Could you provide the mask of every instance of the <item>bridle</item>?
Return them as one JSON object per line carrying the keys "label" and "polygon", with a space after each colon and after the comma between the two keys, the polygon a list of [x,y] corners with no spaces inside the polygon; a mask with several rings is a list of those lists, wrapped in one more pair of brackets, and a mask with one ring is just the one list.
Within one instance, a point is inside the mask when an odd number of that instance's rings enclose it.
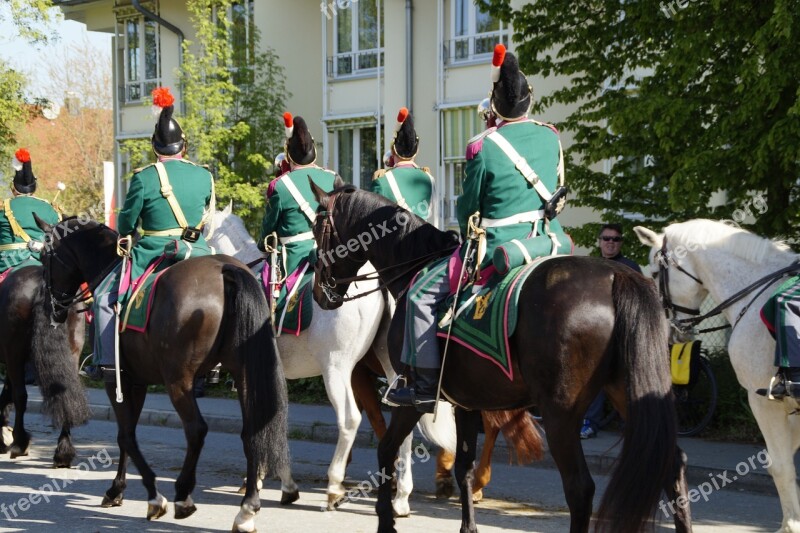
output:
{"label": "bridle", "polygon": [[[691,309],[680,306],[672,302],[669,290],[669,269],[670,265],[689,277],[700,285],[704,285],[702,281],[679,265],[670,255],[667,249],[667,238],[665,234],[660,251],[656,251],[655,258],[659,264],[659,271],[656,275],[658,279],[660,292],[662,296],[662,303],[673,326],[683,333],[690,333],[692,328],[707,319],[720,314],[723,310],[737,302],[755,290],[760,288],[747,304],[742,308],[733,324],[700,330],[698,333],[704,333],[730,327],[735,328],[753,303],[773,282],[787,275],[800,273],[800,257],[788,266],[767,275],[750,284],[723,301],[706,313],[701,315],[700,309]],[[676,312],[681,312],[692,316],[690,318],[676,319]]]}
{"label": "bridle", "polygon": [[669,267],[673,266],[680,272],[689,277],[697,283],[702,286],[703,282],[696,276],[686,270],[672,258],[667,248],[667,238],[665,234],[663,240],[661,249],[656,252],[655,259],[659,265],[659,270],[657,276],[659,285],[659,289],[662,297],[662,305],[666,311],[669,319],[680,329],[684,322],[692,321],[696,319],[677,319],[675,315],[679,312],[695,317],[701,314],[700,308],[692,309],[675,304],[672,300],[669,288]]}
{"label": "bridle", "polygon": [[[336,191],[329,195],[326,210],[317,212],[317,221],[321,220],[320,237],[317,255],[317,260],[314,266],[319,285],[329,302],[335,303],[351,301],[388,288],[394,282],[412,272],[418,270],[433,258],[441,257],[445,253],[451,253],[457,246],[442,250],[438,250],[410,260],[364,274],[336,279],[332,272],[332,263],[325,259],[332,257],[331,235],[340,243],[337,247],[343,245],[335,226],[334,215],[337,201],[342,191]],[[335,288],[341,283],[348,283],[369,280],[379,280],[377,287],[353,296],[342,296],[335,292]],[[380,273],[406,266],[403,270],[385,282],[380,279]],[[367,262],[363,260],[353,258],[348,254],[345,258],[352,262]],[[407,287],[396,296],[397,300],[405,293]],[[353,253],[349,248],[348,252]]]}
{"label": "bridle", "polygon": [[[119,261],[113,261],[88,283],[86,287],[73,294],[68,292],[57,290],[53,287],[52,278],[52,265],[54,260],[66,269],[73,268],[61,258],[52,245],[46,245],[43,254],[43,261],[45,276],[45,286],[50,298],[50,301],[53,313],[57,313],[60,311],[66,311],[71,307],[77,303],[83,303],[89,300],[96,288],[114,268],[118,265]],[[112,230],[103,224],[99,224],[93,229],[101,231],[105,229]]]}

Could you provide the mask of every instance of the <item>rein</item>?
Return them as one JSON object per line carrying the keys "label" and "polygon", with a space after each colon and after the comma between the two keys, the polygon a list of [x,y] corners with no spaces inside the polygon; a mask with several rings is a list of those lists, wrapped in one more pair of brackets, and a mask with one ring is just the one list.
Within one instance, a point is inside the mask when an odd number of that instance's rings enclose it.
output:
{"label": "rein", "polygon": [[[330,302],[346,302],[358,299],[378,291],[387,290],[389,285],[416,270],[433,258],[442,257],[444,252],[452,252],[457,246],[443,250],[438,250],[410,260],[364,274],[359,274],[345,278],[337,279],[330,272],[331,266],[324,261],[325,254],[331,250],[330,239],[331,234],[340,241],[339,235],[336,229],[333,217],[335,211],[336,201],[339,197],[340,191],[329,195],[329,202],[327,210],[317,213],[317,219],[322,219],[320,255],[323,257],[322,261],[318,258],[314,268],[320,279],[320,286]],[[352,296],[341,296],[332,290],[340,283],[348,283],[372,280],[379,280],[377,288]],[[406,266],[411,265],[385,282],[380,281],[380,273]],[[397,295],[398,300],[407,288]]]}
{"label": "rein", "polygon": [[[699,310],[692,310],[675,305],[670,299],[668,287],[668,280],[669,256],[666,248],[667,240],[665,235],[661,250],[657,254],[661,255],[659,271],[663,278],[660,283],[665,308],[690,314],[695,316],[683,319],[672,319],[673,324],[681,331],[685,331],[701,323],[707,319],[721,314],[723,310],[744,298],[753,291],[760,288],[750,301],[742,309],[732,325],[722,326],[700,330],[699,334],[731,327],[735,328],[754,302],[772,283],[788,274],[800,273],[800,258],[793,261],[790,265],[761,278],[740,290],[722,302],[706,313],[701,315]],[[673,265],[680,271],[689,276],[699,284],[703,286],[703,282],[672,261]]]}

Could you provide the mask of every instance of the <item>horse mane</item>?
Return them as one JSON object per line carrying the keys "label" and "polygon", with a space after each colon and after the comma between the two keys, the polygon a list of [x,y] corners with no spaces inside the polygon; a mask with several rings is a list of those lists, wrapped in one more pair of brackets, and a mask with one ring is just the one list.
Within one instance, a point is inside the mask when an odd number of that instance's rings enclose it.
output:
{"label": "horse mane", "polygon": [[722,222],[706,219],[697,219],[689,221],[670,225],[664,231],[669,240],[690,244],[699,245],[705,248],[712,248],[723,251],[729,252],[746,261],[754,263],[764,263],[770,256],[779,255],[784,255],[788,258],[796,255],[786,243],[761,237],[743,229],[734,227]]}

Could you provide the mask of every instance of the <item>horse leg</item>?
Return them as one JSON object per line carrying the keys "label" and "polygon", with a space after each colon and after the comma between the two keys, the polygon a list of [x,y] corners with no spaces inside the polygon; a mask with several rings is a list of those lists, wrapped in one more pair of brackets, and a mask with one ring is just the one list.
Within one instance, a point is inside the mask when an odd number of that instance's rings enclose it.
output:
{"label": "horse leg", "polygon": [[8,447],[5,441],[4,436],[6,427],[9,427],[9,418],[8,418],[10,406],[12,402],[11,388],[8,380],[4,385],[2,391],[0,394],[0,454],[4,454],[8,452]]}
{"label": "horse leg", "polygon": [[138,446],[135,431],[143,406],[146,395],[146,386],[140,385],[131,385],[127,378],[123,378],[122,385],[124,400],[122,404],[116,403],[115,383],[105,383],[105,389],[115,413],[118,426],[118,445],[121,451],[128,454],[142,477],[142,482],[147,492],[148,502],[147,519],[151,520],[159,518],[165,514],[167,509],[167,499],[159,493],[156,487],[156,476],[144,458]]}
{"label": "horse leg", "polygon": [[[373,377],[370,368],[359,360],[353,369],[351,376],[351,385],[359,412],[365,411],[369,422],[375,433],[378,441],[382,438],[386,431],[386,423],[375,390]],[[348,466],[352,459],[352,449],[348,455],[347,464]]]}
{"label": "horse leg", "polygon": [[592,510],[592,503],[595,490],[595,484],[591,477],[585,458],[579,436],[584,410],[568,412],[544,404],[540,406],[548,445],[562,479],[562,485],[570,512],[570,533],[588,533]]}
{"label": "horse leg", "polygon": [[462,511],[462,520],[460,533],[477,533],[477,527],[475,522],[473,501],[474,461],[476,456],[477,438],[481,416],[479,411],[470,411],[456,406],[455,411],[457,434],[457,444],[454,470],[456,481],[459,487]]}
{"label": "horse leg", "polygon": [[208,430],[208,426],[201,414],[193,393],[193,376],[189,375],[186,379],[169,385],[169,395],[172,403],[182,421],[187,447],[183,465],[175,484],[176,494],[174,502],[176,519],[182,519],[190,516],[197,510],[190,495],[196,486],[196,467]]}
{"label": "horse leg", "polygon": [[24,415],[26,408],[28,396],[24,382],[24,362],[17,362],[17,364],[12,364],[7,360],[7,383],[12,383],[11,392],[11,396],[13,400],[15,412],[15,420],[12,434],[13,436],[13,441],[9,449],[10,458],[13,459],[19,457],[28,455],[30,444],[30,434],[25,430],[24,423]]}
{"label": "horse leg", "polygon": [[70,426],[65,424],[62,428],[58,439],[58,443],[53,458],[55,468],[69,468],[76,455],[76,451],[71,441]]}
{"label": "horse leg", "polygon": [[336,414],[338,430],[338,440],[330,466],[328,470],[327,505],[328,510],[334,510],[344,497],[346,493],[343,483],[347,457],[355,440],[357,430],[361,420],[361,414],[358,408],[354,397],[349,374],[339,369],[330,366],[323,371],[323,376],[328,396]]}
{"label": "horse leg", "polygon": [[387,432],[381,440],[378,447],[378,459],[379,465],[378,476],[378,494],[376,509],[379,519],[378,533],[395,533],[392,500],[392,491],[391,482],[394,471],[394,463],[398,455],[398,451],[403,442],[410,434],[421,415],[414,407],[395,407],[392,411],[392,416]]}
{"label": "horse leg", "polygon": [[[673,478],[668,482],[664,488],[669,503],[676,502],[682,497],[684,501],[688,501],[688,488],[686,478],[687,457],[684,451],[678,447],[676,453]],[[668,510],[674,510],[673,518],[676,533],[688,533],[692,531],[691,518],[691,512],[689,506],[674,505],[670,505]],[[668,519],[669,514],[666,503],[661,500],[659,507]]]}
{"label": "horse leg", "polygon": [[775,533],[800,533],[800,502],[794,462],[794,455],[800,443],[800,432],[797,427],[800,420],[791,418],[798,415],[787,415],[782,402],[774,402],[768,401],[752,392],[748,392],[748,397],[753,413],[764,438],[768,455],[763,461],[759,460],[769,470],[777,489],[782,511],[782,521],[780,529]]}
{"label": "horse leg", "polygon": [[482,500],[483,496],[482,488],[488,485],[491,478],[491,461],[492,455],[500,429],[500,427],[496,427],[492,424],[490,419],[482,415],[485,436],[480,460],[475,475],[475,482],[472,487],[473,493],[473,502],[478,502]]}
{"label": "horse leg", "polygon": [[393,511],[396,517],[406,517],[410,515],[410,509],[409,498],[413,488],[413,478],[411,470],[411,466],[413,463],[412,455],[413,434],[410,433],[403,441],[399,449],[398,458],[396,465],[396,489],[394,498],[392,502]]}
{"label": "horse leg", "polygon": [[121,506],[124,498],[124,491],[126,487],[126,471],[128,459],[128,455],[121,447],[117,473],[115,478],[112,482],[112,486],[106,491],[100,506],[106,508]]}
{"label": "horse leg", "polygon": [[456,455],[444,449],[440,449],[437,459],[435,479],[436,485],[436,499],[448,499],[453,495],[454,487],[451,471],[454,465]]}

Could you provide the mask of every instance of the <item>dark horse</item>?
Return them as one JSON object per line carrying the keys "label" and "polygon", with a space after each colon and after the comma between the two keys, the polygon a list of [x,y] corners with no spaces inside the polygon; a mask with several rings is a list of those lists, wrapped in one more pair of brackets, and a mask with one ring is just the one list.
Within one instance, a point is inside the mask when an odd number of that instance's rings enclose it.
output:
{"label": "dark horse", "polygon": [[[666,322],[653,285],[638,273],[611,261],[587,257],[557,257],[540,264],[526,280],[519,295],[518,326],[510,341],[513,378],[511,382],[490,362],[451,342],[443,374],[443,393],[456,407],[457,435],[456,477],[461,493],[462,533],[477,532],[471,496],[479,410],[500,410],[538,405],[551,453],[559,470],[570,512],[572,533],[589,531],[595,487],[579,439],[580,423],[591,401],[603,388],[626,419],[623,447],[596,518],[596,530],[617,533],[632,533],[647,528],[663,489],[671,501],[686,495],[685,457],[677,445],[675,416],[668,363]],[[377,195],[345,186],[328,194],[315,187],[315,193],[320,204],[314,230],[318,248],[315,297],[322,308],[336,308],[361,264],[369,260],[393,295],[400,299],[417,271],[433,257],[448,255],[458,243],[453,232],[442,232]],[[380,442],[378,456],[382,480],[391,478],[399,445],[421,415],[413,408],[395,408],[387,434]],[[381,533],[394,531],[390,484],[380,485],[376,509]],[[393,364],[399,365],[405,299],[399,300],[390,335]],[[669,506],[676,508],[675,523],[678,532],[691,531],[689,507]]]}
{"label": "dark horse", "polygon": [[[154,473],[145,460],[136,441],[135,429],[142,409],[148,384],[164,384],[173,405],[182,421],[187,444],[186,456],[175,486],[175,518],[186,518],[196,510],[191,497],[196,481],[195,474],[197,463],[208,429],[193,394],[194,377],[209,372],[219,361],[235,378],[243,416],[242,438],[247,465],[247,486],[233,531],[254,531],[254,516],[261,507],[256,483],[268,473],[279,475],[291,489],[283,494],[285,502],[297,499],[296,487],[291,479],[288,449],[286,384],[271,331],[269,311],[263,292],[246,266],[229,256],[204,256],[179,262],[164,273],[158,283],[146,333],[125,332],[119,335],[123,402],[116,402],[115,383],[106,384],[106,390],[116,415],[120,452],[119,471],[103,501],[104,506],[121,505],[126,484],[126,463],[129,454],[138,470],[148,494],[148,519],[158,518],[166,512],[166,499],[157,491]],[[66,319],[66,308],[74,301],[84,299],[89,292],[78,290],[84,281],[93,290],[121,259],[117,255],[117,232],[90,220],[68,219],[52,227],[37,221],[47,233],[48,246],[43,257],[45,280],[50,294],[48,304],[56,322]]]}
{"label": "dark horse", "polygon": [[9,447],[0,439],[0,453],[9,453],[12,459],[27,455],[30,442],[30,434],[25,430],[24,417],[28,397],[25,384],[25,365],[32,357],[44,399],[43,412],[51,416],[55,427],[62,427],[53,459],[55,467],[69,468],[76,455],[69,430],[88,421],[89,411],[84,390],[78,375],[78,361],[84,342],[84,316],[77,313],[78,305],[70,308],[66,322],[53,328],[44,307],[45,286],[41,266],[27,266],[13,270],[0,285],[0,361],[6,364],[6,378],[0,398],[0,429],[8,425],[8,412],[12,403],[15,411],[15,421],[13,429],[13,441]]}

